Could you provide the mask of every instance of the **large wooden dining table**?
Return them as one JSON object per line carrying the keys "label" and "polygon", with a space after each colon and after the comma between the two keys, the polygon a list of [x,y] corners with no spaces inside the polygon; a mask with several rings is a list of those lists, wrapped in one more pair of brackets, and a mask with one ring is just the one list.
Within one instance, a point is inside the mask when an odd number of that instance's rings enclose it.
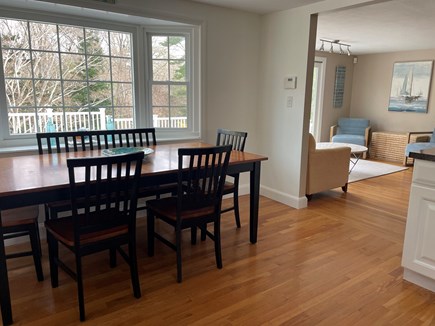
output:
{"label": "large wooden dining table", "polygon": [[[30,205],[41,204],[61,200],[69,199],[69,182],[66,162],[68,158],[77,157],[89,157],[102,155],[100,150],[89,151],[36,155],[19,156],[0,158],[0,211],[8,209]],[[178,149],[186,147],[208,147],[213,145],[197,142],[193,143],[180,143],[149,146],[155,151],[143,160],[141,183],[148,186],[176,182],[178,163]],[[267,157],[246,152],[232,151],[227,174],[242,172],[250,172],[250,242],[254,244],[257,242],[260,178],[261,161],[267,160]],[[9,325],[13,323],[4,241],[2,232],[0,232],[0,302],[3,325]]]}

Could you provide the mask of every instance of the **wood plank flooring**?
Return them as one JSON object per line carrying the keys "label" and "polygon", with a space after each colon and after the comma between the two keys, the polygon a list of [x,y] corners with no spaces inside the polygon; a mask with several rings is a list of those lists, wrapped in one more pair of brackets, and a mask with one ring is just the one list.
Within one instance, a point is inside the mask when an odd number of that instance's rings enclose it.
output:
{"label": "wood plank flooring", "polygon": [[[83,324],[98,325],[374,325],[429,325],[435,323],[435,294],[402,280],[401,257],[412,170],[405,171],[350,184],[347,195],[337,189],[314,195],[307,209],[296,210],[266,198],[261,197],[259,236],[256,246],[249,243],[248,213],[249,209],[247,196],[241,196],[242,228],[237,231],[232,213],[224,213],[222,229],[223,239],[223,270],[218,270],[215,266],[213,243],[208,240],[191,247],[188,232],[184,237],[183,260],[183,282],[179,285],[176,281],[175,253],[156,241],[156,255],[151,258],[146,256],[146,236],[144,219],[140,220],[138,232],[139,265],[142,296],[139,300],[133,297],[127,265],[120,259],[118,267],[110,270],[107,254],[87,257],[84,262],[86,315],[87,321]],[[17,325],[79,325],[75,283],[61,271],[59,288],[53,290],[50,285],[46,246],[43,241],[45,282],[37,283],[31,259],[8,260],[14,320]]]}

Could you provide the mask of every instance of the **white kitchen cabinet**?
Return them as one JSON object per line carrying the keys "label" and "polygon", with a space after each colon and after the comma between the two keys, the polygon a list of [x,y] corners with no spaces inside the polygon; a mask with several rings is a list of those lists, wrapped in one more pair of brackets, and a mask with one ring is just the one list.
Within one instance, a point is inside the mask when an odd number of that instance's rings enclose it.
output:
{"label": "white kitchen cabinet", "polygon": [[404,279],[435,292],[435,162],[431,161],[416,159],[414,165],[413,179],[411,189],[403,250],[402,265],[404,268]]}

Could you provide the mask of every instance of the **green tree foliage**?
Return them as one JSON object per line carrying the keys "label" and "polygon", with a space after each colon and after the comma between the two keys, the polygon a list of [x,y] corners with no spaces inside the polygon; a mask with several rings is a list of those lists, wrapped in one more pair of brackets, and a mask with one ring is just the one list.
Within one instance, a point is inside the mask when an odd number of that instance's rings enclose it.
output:
{"label": "green tree foliage", "polygon": [[[83,65],[78,74],[79,79],[84,80],[93,80],[97,79],[103,69],[107,69],[103,64],[103,60],[101,56],[103,53],[100,38],[93,32],[88,30],[86,34],[86,39],[82,37],[79,43],[79,49],[83,52],[92,53],[93,56],[87,56],[87,65]],[[111,99],[105,95],[110,91],[110,83],[96,82],[91,84],[85,89],[79,89],[72,93],[72,99],[77,102],[83,107],[89,107],[89,109],[97,109],[100,107],[111,106]]]}

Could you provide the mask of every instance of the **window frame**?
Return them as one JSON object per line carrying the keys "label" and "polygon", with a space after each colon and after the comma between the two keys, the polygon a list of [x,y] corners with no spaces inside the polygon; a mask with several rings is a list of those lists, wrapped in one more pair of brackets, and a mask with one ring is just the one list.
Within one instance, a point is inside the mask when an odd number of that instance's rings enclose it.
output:
{"label": "window frame", "polygon": [[[2,11],[1,18],[27,20],[58,24],[124,32],[132,34],[132,51],[131,56],[133,64],[132,71],[132,78],[134,94],[133,101],[135,127],[152,127],[152,110],[150,99],[151,93],[148,86],[149,66],[150,61],[147,40],[147,33],[164,34],[181,34],[188,35],[190,40],[189,45],[190,56],[188,65],[191,85],[190,107],[188,119],[191,119],[190,127],[186,129],[169,129],[158,128],[158,140],[175,140],[200,139],[202,122],[201,103],[202,99],[201,56],[201,25],[196,23],[188,24],[167,20],[168,24],[160,25],[141,24],[137,19],[132,23],[93,18],[87,16],[81,17],[47,11],[33,11],[1,7]],[[0,147],[10,147],[34,145],[35,134],[9,135],[7,102],[3,69],[0,69],[0,108],[6,108],[0,110]],[[3,62],[2,57],[0,50],[0,62]],[[148,18],[142,17],[143,21]]]}
{"label": "window frame", "polygon": [[[57,76],[35,76],[32,72],[32,76],[17,77],[4,77],[2,81],[10,80],[25,81],[29,81],[34,84],[40,82],[50,82],[59,84],[62,99],[60,103],[49,106],[43,105],[36,105],[36,98],[33,98],[33,104],[29,106],[13,106],[11,107],[19,110],[28,108],[35,110],[36,118],[36,132],[42,132],[45,130],[38,130],[38,125],[41,126],[38,116],[45,109],[57,112],[62,112],[63,130],[68,131],[65,118],[67,113],[72,109],[78,112],[84,106],[75,106],[65,102],[64,84],[79,82],[87,85],[87,91],[92,84],[100,82],[111,86],[109,90],[111,105],[107,106],[106,115],[115,115],[113,109],[119,109],[128,108],[134,112],[135,102],[132,94],[131,102],[128,106],[124,105],[120,105],[115,102],[115,89],[120,86],[128,84],[133,91],[135,83],[132,69],[128,80],[114,80],[113,77],[111,67],[108,67],[109,77],[102,80],[94,80],[87,76],[83,79],[72,79],[62,74],[62,61],[65,56],[82,56],[86,63],[86,70],[90,60],[94,57],[108,60],[109,65],[114,61],[121,59],[127,59],[133,65],[133,56],[132,52],[133,34],[130,32],[120,31],[119,27],[116,31],[106,28],[97,28],[80,25],[62,24],[36,20],[4,18],[7,19],[21,21],[25,23],[27,32],[31,35],[31,27],[33,23],[40,24],[47,26],[54,25],[56,36],[56,49],[39,49],[34,47],[30,48],[18,49],[6,47],[6,50],[29,52],[29,57],[43,53],[54,56],[58,59]],[[96,54],[85,51],[76,53],[74,52],[67,52],[60,47],[59,37],[62,36],[60,29],[69,26],[77,28],[83,32],[84,37],[88,31],[97,30],[107,33],[122,33],[130,36],[130,53],[128,57],[120,56],[112,53],[108,54]],[[34,135],[34,132],[18,134],[9,134],[9,130],[5,132],[5,137],[22,137],[27,134]],[[135,113],[132,112],[133,121],[135,121]],[[7,129],[9,129],[8,121],[5,121]],[[88,100],[92,93],[87,93]],[[10,113],[8,109],[7,115],[8,119]],[[30,37],[30,45],[33,41]],[[91,111],[88,112],[90,118]],[[103,127],[106,124],[102,123]],[[110,38],[108,40],[110,45]]]}
{"label": "window frame", "polygon": [[[163,138],[172,140],[189,139],[200,139],[201,116],[200,103],[201,98],[200,89],[200,68],[201,64],[199,52],[199,26],[185,27],[159,26],[153,26],[151,27],[144,27],[144,31],[143,36],[146,56],[144,61],[146,66],[145,72],[146,86],[145,97],[146,109],[146,119],[150,127],[153,123],[152,100],[152,88],[153,84],[152,75],[152,55],[151,36],[182,36],[186,37],[186,75],[188,79],[186,82],[188,91],[187,106],[187,128],[157,128],[158,132]],[[166,84],[171,85],[170,80]]]}

